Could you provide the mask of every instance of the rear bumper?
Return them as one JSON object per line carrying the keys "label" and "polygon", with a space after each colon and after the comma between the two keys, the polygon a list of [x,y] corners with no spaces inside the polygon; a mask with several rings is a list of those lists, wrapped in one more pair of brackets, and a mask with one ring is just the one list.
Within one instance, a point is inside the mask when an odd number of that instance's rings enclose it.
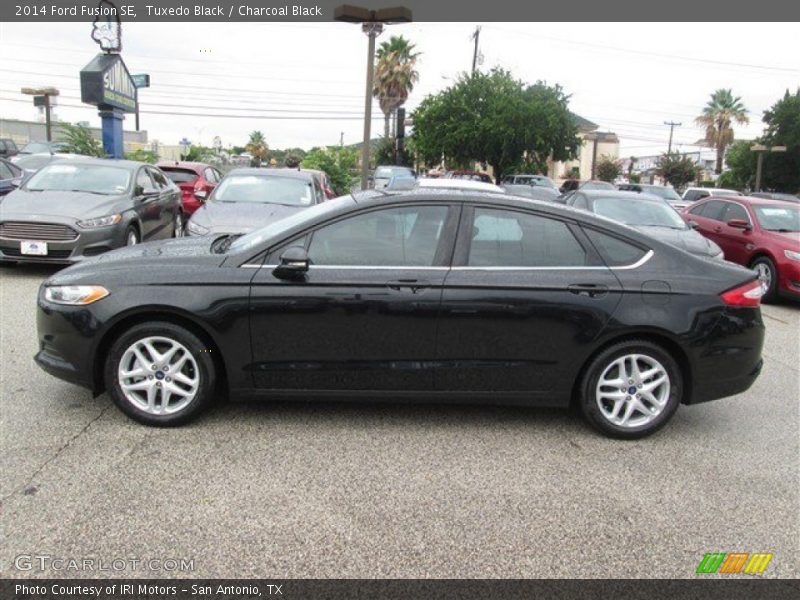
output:
{"label": "rear bumper", "polygon": [[753,384],[760,374],[763,366],[763,359],[761,359],[750,372],[740,376],[729,379],[706,382],[696,387],[690,401],[686,404],[696,404],[735,395],[747,391]]}

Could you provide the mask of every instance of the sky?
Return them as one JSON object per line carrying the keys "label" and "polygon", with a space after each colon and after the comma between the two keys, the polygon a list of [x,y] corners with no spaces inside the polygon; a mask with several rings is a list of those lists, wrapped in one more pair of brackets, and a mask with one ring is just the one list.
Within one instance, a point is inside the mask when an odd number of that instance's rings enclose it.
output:
{"label": "sky", "polygon": [[[447,88],[459,74],[471,69],[473,49],[472,32],[480,25],[480,69],[502,66],[524,81],[559,84],[570,97],[570,110],[619,135],[621,157],[664,153],[670,131],[663,121],[677,121],[673,144],[682,151],[698,151],[694,144],[704,134],[693,122],[715,88],[730,87],[749,110],[750,125],[735,127],[737,139],[751,139],[763,132],[762,112],[800,84],[796,23],[687,24],[677,23],[413,23],[388,26],[377,43],[397,34],[407,37],[421,53],[418,66],[420,78],[406,105],[409,113],[425,96]],[[182,138],[209,146],[217,135],[225,146],[244,145],[250,131],[262,130],[271,148],[304,147],[358,142],[362,139],[366,67],[367,39],[358,26],[342,23],[123,23],[123,57],[131,73],[150,73],[152,87],[140,91],[141,127],[162,144],[177,144]],[[90,40],[91,23],[0,23],[0,117],[30,119],[38,117],[30,98],[19,94],[21,86],[54,86],[61,90],[57,112],[59,120],[101,123],[95,107],[80,104],[78,73],[100,49]],[[373,101],[373,138],[383,132],[382,113]],[[125,129],[134,129],[133,115],[126,117]]]}

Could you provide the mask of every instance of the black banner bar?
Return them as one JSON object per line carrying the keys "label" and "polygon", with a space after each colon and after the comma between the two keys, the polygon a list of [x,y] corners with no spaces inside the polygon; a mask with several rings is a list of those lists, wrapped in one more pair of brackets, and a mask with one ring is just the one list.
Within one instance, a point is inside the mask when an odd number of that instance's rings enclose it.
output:
{"label": "black banner bar", "polygon": [[[330,22],[334,20],[334,9],[344,3],[374,10],[400,6],[411,9],[413,21],[477,22],[527,21],[536,22],[581,21],[589,22],[634,21],[712,21],[741,22],[800,21],[800,3],[784,0],[762,0],[756,4],[747,0],[707,0],[701,3],[694,0],[672,0],[668,2],[644,2],[640,0],[573,0],[569,2],[533,2],[516,0],[348,0],[111,0],[123,22],[187,21],[314,22]],[[1,0],[0,5],[0,22],[38,21],[89,21],[98,16],[98,0]],[[680,39],[680,28],[676,24],[676,39]]]}
{"label": "black banner bar", "polygon": [[464,600],[469,599],[492,600],[543,599],[586,600],[661,600],[743,600],[770,599],[779,600],[800,597],[800,583],[796,580],[779,580],[732,576],[728,579],[662,580],[340,580],[168,580],[54,579],[0,580],[0,599],[5,600],[87,600],[91,598],[102,600],[250,600],[257,598],[297,600],[392,600],[411,599]]}

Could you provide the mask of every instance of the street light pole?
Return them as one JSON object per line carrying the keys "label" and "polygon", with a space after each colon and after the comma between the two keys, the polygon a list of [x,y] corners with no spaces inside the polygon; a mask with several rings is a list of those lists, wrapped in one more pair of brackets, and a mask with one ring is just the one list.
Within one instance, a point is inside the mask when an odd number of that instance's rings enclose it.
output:
{"label": "street light pole", "polygon": [[45,88],[26,88],[21,89],[22,94],[34,96],[34,106],[43,106],[45,114],[46,138],[48,142],[52,141],[51,106],[51,96],[59,96],[59,90],[51,87]]}
{"label": "street light pole", "polygon": [[362,30],[368,37],[368,55],[365,100],[365,113],[362,148],[361,159],[361,189],[365,191],[368,187],[371,130],[372,110],[372,95],[374,75],[375,39],[383,32],[383,24],[379,22],[364,22],[362,25]]}
{"label": "street light pole", "polygon": [[363,32],[369,37],[368,49],[367,76],[365,99],[365,116],[361,158],[361,189],[367,189],[368,185],[369,161],[372,109],[372,95],[374,71],[375,39],[382,32],[384,24],[410,22],[412,18],[410,9],[403,7],[397,7],[374,10],[348,5],[342,5],[334,9],[334,20],[352,23],[361,23]]}
{"label": "street light pole", "polygon": [[755,144],[749,149],[757,153],[757,167],[755,187],[756,192],[761,191],[762,168],[763,164],[763,158],[766,152],[787,152],[787,146],[773,146],[771,147],[759,144]]}

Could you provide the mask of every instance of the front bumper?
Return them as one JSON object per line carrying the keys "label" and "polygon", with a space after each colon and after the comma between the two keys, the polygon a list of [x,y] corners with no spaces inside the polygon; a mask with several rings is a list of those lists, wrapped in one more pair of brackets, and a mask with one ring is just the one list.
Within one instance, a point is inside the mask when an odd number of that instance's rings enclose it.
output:
{"label": "front bumper", "polygon": [[80,229],[72,223],[70,227],[78,231],[78,235],[75,239],[67,241],[49,241],[45,240],[48,246],[48,253],[44,256],[34,256],[21,254],[21,240],[16,238],[0,238],[0,261],[9,262],[64,264],[71,264],[106,252],[124,245],[124,229],[117,225],[90,230]]}

